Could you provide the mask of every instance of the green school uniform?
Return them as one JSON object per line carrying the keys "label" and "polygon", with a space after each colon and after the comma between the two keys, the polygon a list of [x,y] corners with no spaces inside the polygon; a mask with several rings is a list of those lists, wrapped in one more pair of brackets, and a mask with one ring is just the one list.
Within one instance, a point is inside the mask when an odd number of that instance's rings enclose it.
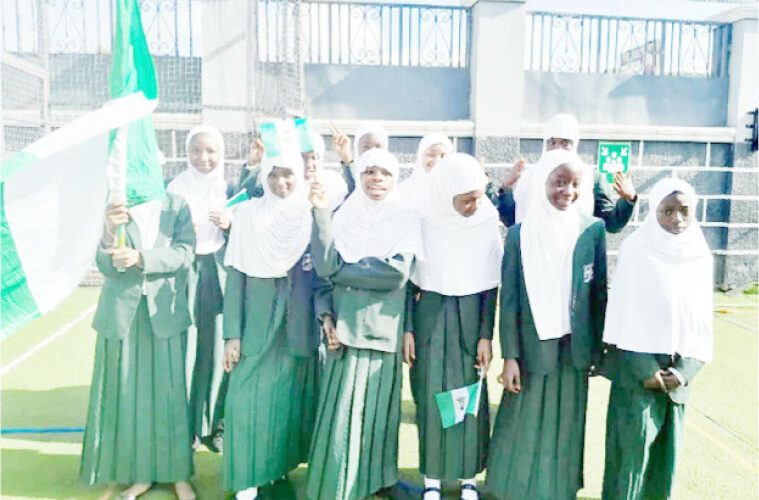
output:
{"label": "green school uniform", "polygon": [[503,264],[500,309],[500,332],[503,359],[518,359],[522,380],[522,390],[517,396],[504,391],[490,446],[487,482],[489,488],[498,498],[562,499],[575,497],[582,484],[582,469],[588,370],[599,365],[606,298],[606,271],[605,233],[603,223],[595,218],[581,217],[581,226],[573,254],[572,293],[570,316],[572,334],[558,339],[540,340],[536,331],[525,286],[521,260],[520,237],[521,223],[508,230]]}
{"label": "green school uniform", "polygon": [[318,325],[315,319],[318,312],[327,311],[329,306],[324,304],[329,285],[314,274],[310,256],[307,251],[285,278],[259,278],[248,276],[233,268],[229,268],[224,300],[224,339],[241,339],[241,359],[231,373],[226,399],[225,418],[224,489],[237,491],[251,487],[264,485],[282,477],[307,459],[312,435],[319,386]]}
{"label": "green school uniform", "polygon": [[314,436],[309,459],[307,495],[310,499],[332,499],[351,500],[365,497],[398,481],[398,434],[400,422],[401,380],[402,375],[400,345],[406,301],[406,285],[413,261],[413,255],[401,254],[386,259],[366,258],[354,264],[346,264],[335,249],[331,226],[330,209],[314,210],[314,226],[311,245],[315,268],[320,276],[330,279],[333,285],[333,305],[338,325],[347,335],[346,345],[335,351],[328,351],[320,393]]}
{"label": "green school uniform", "polygon": [[443,430],[439,411],[435,401],[435,394],[476,383],[479,378],[475,367],[478,341],[482,339],[492,339],[497,289],[465,296],[445,296],[437,293],[415,289],[412,303],[413,319],[406,331],[414,331],[416,360],[410,371],[411,388],[416,406],[416,422],[418,427],[420,472],[427,477],[445,480],[469,479],[482,471],[486,464],[489,439],[489,411],[487,391],[482,391],[478,416],[467,415],[462,423]]}
{"label": "green school uniform", "polygon": [[[608,500],[671,499],[677,458],[682,445],[685,422],[685,407],[691,382],[703,365],[700,361],[690,358],[673,357],[665,354],[651,354],[612,349],[606,364],[612,382],[607,419],[607,429],[605,463],[602,499]],[[643,388],[643,380],[652,376],[657,370],[675,367],[689,383],[668,393]]]}
{"label": "green school uniform", "polygon": [[[98,332],[87,422],[84,438],[80,474],[88,483],[180,482],[189,480],[193,467],[184,367],[186,340],[185,333],[190,323],[187,293],[187,274],[192,262],[195,239],[189,208],[183,198],[169,193],[163,203],[158,236],[153,248],[141,251],[144,267],[129,267],[122,273],[113,267],[111,258],[102,247],[97,249],[96,262],[105,279],[92,327]],[[126,225],[128,247],[141,249],[139,230],[133,220]]]}
{"label": "green school uniform", "polygon": [[[630,202],[621,197],[616,202],[612,202],[612,187],[597,170],[594,174],[594,216],[603,220],[607,231],[611,233],[619,233],[629,221],[633,213],[635,202]],[[515,222],[515,215],[516,207],[512,191],[497,190],[491,183],[487,188],[487,193],[491,200],[497,208],[502,222],[508,227],[512,226]]]}

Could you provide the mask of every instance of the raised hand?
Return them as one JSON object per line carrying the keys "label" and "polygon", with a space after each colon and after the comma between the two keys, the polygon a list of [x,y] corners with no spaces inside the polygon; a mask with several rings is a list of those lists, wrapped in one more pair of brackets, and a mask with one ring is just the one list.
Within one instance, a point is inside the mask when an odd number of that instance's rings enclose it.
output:
{"label": "raised hand", "polygon": [[309,200],[314,208],[319,209],[327,208],[329,205],[327,196],[325,190],[323,186],[320,182],[313,182],[310,187]]}
{"label": "raised hand", "polygon": [[613,186],[616,192],[622,197],[631,203],[635,201],[637,194],[629,173],[616,172],[613,177],[614,181]]}
{"label": "raised hand", "polygon": [[351,140],[348,136],[344,135],[334,123],[330,123],[332,138],[333,149],[339,157],[343,163],[348,164],[352,163],[353,160],[352,155],[352,147]]}
{"label": "raised hand", "polygon": [[521,157],[514,165],[511,170],[507,175],[504,180],[502,185],[504,190],[508,191],[512,189],[521,176],[522,172],[524,171],[525,165],[525,160]]}

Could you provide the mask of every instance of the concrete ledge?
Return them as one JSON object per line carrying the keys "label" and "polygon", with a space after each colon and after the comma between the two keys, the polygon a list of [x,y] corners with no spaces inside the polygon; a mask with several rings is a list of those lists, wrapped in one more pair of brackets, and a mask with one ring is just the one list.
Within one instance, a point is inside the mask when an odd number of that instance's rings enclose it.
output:
{"label": "concrete ledge", "polygon": [[[580,139],[631,140],[656,141],[691,142],[733,143],[735,139],[735,128],[729,127],[691,127],[657,126],[611,125],[580,125]],[[527,138],[542,139],[543,124],[531,124],[523,123],[521,127],[521,138]]]}

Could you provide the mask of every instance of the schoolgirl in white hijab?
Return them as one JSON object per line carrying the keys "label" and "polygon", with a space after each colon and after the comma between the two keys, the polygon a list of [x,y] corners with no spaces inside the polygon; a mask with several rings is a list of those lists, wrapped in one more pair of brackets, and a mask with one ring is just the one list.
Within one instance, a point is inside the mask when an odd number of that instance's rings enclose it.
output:
{"label": "schoolgirl in white hijab", "polygon": [[[310,130],[309,135],[311,146],[311,150],[302,152],[304,162],[305,176],[308,185],[317,181],[323,185],[327,195],[330,208],[334,210],[343,202],[348,193],[348,187],[343,177],[338,172],[324,168],[323,163],[325,152],[325,146],[324,141],[320,134]],[[309,189],[308,186],[305,190],[305,194],[308,195]]]}
{"label": "schoolgirl in white hijab", "polygon": [[[226,249],[225,265],[230,266],[251,277],[266,278],[284,277],[302,256],[309,244],[312,224],[311,219],[310,206],[306,193],[306,183],[304,179],[302,157],[296,152],[284,152],[280,157],[264,157],[260,174],[264,195],[260,198],[253,198],[239,205]],[[267,181],[269,175],[275,167],[289,168],[293,171],[295,185],[294,190],[287,198],[282,198],[272,192]]]}
{"label": "schoolgirl in white hijab", "polygon": [[498,212],[486,196],[481,197],[476,212],[467,218],[455,210],[452,200],[454,196],[479,190],[485,191],[488,180],[477,160],[467,154],[455,153],[442,159],[427,176],[429,180],[428,184],[418,188],[429,191],[429,203],[419,203],[418,209],[422,217],[422,237],[424,244],[425,261],[419,262],[410,280],[422,289],[450,296],[465,296],[498,287],[500,283],[503,246],[500,236]]}
{"label": "schoolgirl in white hijab", "polygon": [[606,371],[612,380],[607,420],[603,497],[633,500],[648,498],[672,498],[677,458],[680,453],[685,426],[685,409],[691,382],[704,364],[712,360],[713,346],[713,258],[699,226],[693,218],[698,199],[692,187],[682,180],[664,178],[654,186],[649,195],[649,212],[641,226],[622,243],[607,306],[603,339],[614,346],[607,354]]}
{"label": "schoolgirl in white hijab", "polygon": [[437,133],[433,133],[424,136],[419,143],[416,156],[416,161],[411,175],[399,184],[399,190],[402,198],[410,204],[415,205],[425,193],[426,187],[429,183],[431,173],[434,169],[435,163],[428,167],[429,159],[427,158],[428,150],[436,146],[439,148],[439,153],[444,157],[453,152],[453,144],[447,136]]}
{"label": "schoolgirl in white hijab", "polygon": [[[530,198],[532,191],[531,185],[534,172],[539,169],[547,152],[556,149],[562,149],[576,154],[579,142],[579,126],[575,117],[571,115],[562,113],[553,116],[544,126],[543,139],[543,153],[535,165],[526,169],[521,175],[514,188],[513,194],[516,207],[515,220],[517,224],[523,221],[530,207]],[[592,216],[594,210],[593,181],[593,168],[581,162],[583,173],[583,180],[580,197],[575,204],[575,209],[588,216]]]}
{"label": "schoolgirl in white hijab", "polygon": [[[358,162],[362,154],[371,149],[375,148],[387,150],[389,145],[389,138],[387,133],[383,127],[377,122],[364,122],[358,128],[354,136],[353,149],[353,161],[351,165],[351,173],[357,185],[360,181],[360,174]],[[362,143],[362,139],[366,141],[372,140],[367,143]]]}
{"label": "schoolgirl in white hijab", "polygon": [[[582,169],[580,160],[574,153],[561,149],[556,149],[545,153],[535,168],[531,185],[532,192],[529,198],[529,210],[522,224],[520,241],[523,271],[528,299],[538,336],[542,340],[559,338],[570,332],[570,308],[572,273],[572,261],[575,244],[578,237],[580,220],[578,212],[571,207],[566,210],[559,210],[552,205],[546,195],[546,182],[551,173],[560,165],[567,164],[574,170]],[[580,194],[575,204],[579,202],[583,194]]]}
{"label": "schoolgirl in white hijab", "polygon": [[[224,176],[224,142],[221,133],[215,128],[204,125],[193,128],[188,134],[185,143],[188,154],[187,169],[178,175],[168,186],[167,191],[181,195],[186,199],[190,207],[197,238],[196,247],[196,255],[206,255],[214,252],[224,245],[224,235],[222,229],[211,220],[211,212],[223,209],[227,196],[227,186]],[[193,166],[189,158],[191,150],[193,139],[202,134],[209,135],[216,144],[218,155],[217,165],[205,174]]]}
{"label": "schoolgirl in white hijab", "polygon": [[357,162],[358,180],[363,172],[372,167],[380,167],[390,172],[395,180],[395,183],[385,198],[379,201],[371,200],[360,186],[356,188],[334,215],[333,227],[336,248],[346,263],[354,263],[365,257],[385,258],[404,252],[412,252],[419,261],[424,256],[421,238],[420,220],[411,207],[402,201],[397,188],[397,181],[399,174],[399,165],[397,159],[386,150],[374,148],[364,153]]}
{"label": "schoolgirl in white hijab", "polygon": [[688,199],[691,217],[697,205],[697,195],[691,186],[684,181],[676,179],[663,179],[654,186],[649,196],[649,211],[642,225],[623,242],[620,248],[615,275],[610,292],[605,321],[604,341],[624,350],[645,353],[678,354],[683,357],[692,357],[704,362],[711,362],[713,346],[713,258],[699,225],[692,221],[682,234],[673,234],[663,229],[657,220],[657,209],[663,200],[674,192],[682,193]]}

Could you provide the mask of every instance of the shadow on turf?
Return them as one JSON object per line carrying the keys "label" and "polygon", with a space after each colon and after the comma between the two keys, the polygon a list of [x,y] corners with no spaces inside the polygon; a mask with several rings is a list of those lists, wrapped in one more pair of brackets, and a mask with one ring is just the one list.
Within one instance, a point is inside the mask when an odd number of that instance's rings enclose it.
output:
{"label": "shadow on turf", "polygon": [[[0,417],[3,429],[35,427],[85,427],[89,394],[89,386],[71,386],[45,391],[19,390],[2,390],[2,405],[0,409]],[[41,434],[7,434],[3,437],[36,441],[81,442],[83,433]]]}

